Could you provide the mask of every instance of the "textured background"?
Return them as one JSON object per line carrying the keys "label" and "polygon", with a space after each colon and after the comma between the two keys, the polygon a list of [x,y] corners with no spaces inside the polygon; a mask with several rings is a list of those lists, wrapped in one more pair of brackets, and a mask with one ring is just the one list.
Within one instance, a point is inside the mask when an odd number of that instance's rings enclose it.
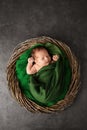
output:
{"label": "textured background", "polygon": [[[87,8],[87,1],[85,0],[0,0],[0,130],[39,130],[41,129],[46,130],[87,130]],[[21,107],[20,106],[11,96],[8,90],[6,76],[6,65],[14,47],[19,43],[24,41],[27,39],[34,37],[43,36],[41,35],[49,36],[65,42],[66,43],[71,47],[71,49],[75,54],[79,60],[81,67],[81,84],[79,92],[73,105],[64,111],[60,113],[55,113],[50,115],[48,114],[34,114]]]}

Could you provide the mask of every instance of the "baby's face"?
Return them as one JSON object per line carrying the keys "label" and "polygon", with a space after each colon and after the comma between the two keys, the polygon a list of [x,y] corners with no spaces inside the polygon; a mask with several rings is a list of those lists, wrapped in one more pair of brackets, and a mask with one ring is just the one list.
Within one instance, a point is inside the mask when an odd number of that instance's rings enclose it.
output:
{"label": "baby's face", "polygon": [[44,49],[42,50],[36,51],[35,54],[35,60],[36,64],[38,64],[40,66],[44,66],[49,64],[51,60],[51,58],[48,52],[46,52],[48,51]]}

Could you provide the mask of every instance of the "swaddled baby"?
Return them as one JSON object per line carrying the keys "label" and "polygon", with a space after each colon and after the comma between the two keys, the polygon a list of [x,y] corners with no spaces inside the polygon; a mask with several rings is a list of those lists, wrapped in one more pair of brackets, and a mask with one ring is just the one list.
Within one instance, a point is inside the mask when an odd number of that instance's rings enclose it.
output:
{"label": "swaddled baby", "polygon": [[32,50],[32,55],[31,53],[32,57],[28,58],[28,63],[26,69],[27,74],[34,74],[38,72],[42,67],[49,65],[49,64],[54,62],[58,60],[59,58],[59,56],[58,55],[54,55],[53,54],[52,59],[46,48],[40,46],[38,47],[37,47]]}

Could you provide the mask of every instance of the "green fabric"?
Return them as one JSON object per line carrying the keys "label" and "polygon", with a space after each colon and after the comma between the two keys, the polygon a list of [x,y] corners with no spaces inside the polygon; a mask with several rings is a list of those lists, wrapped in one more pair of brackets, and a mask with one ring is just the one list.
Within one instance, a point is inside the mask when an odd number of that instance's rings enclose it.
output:
{"label": "green fabric", "polygon": [[[64,51],[62,50],[57,46],[53,44],[49,43],[41,44],[39,43],[33,46],[22,54],[16,62],[16,74],[20,84],[20,87],[22,91],[25,95],[25,96],[38,104],[42,106],[49,106],[49,107],[55,104],[60,100],[64,99],[65,96],[69,88],[69,87],[71,80],[72,74],[71,69],[68,58],[67,57]],[[31,56],[31,52],[33,48],[37,47],[38,46],[43,46],[48,50],[51,55],[57,54],[61,57],[57,61],[46,66],[45,66],[42,68],[35,74],[28,75],[26,72],[26,69],[28,57],[29,57]]]}

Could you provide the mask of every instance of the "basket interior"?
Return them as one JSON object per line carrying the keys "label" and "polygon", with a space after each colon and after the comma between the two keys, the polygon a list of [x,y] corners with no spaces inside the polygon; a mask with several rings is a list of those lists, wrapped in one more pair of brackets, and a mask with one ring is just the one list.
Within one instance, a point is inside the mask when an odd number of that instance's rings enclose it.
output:
{"label": "basket interior", "polygon": [[[15,68],[17,78],[19,83],[19,86],[22,92],[26,97],[26,98],[31,100],[37,104],[41,106],[47,106],[49,107],[55,104],[59,101],[63,99],[64,99],[65,96],[69,88],[71,82],[72,72],[71,74],[71,69],[70,65],[69,60],[65,52],[58,46],[48,42],[44,44],[38,43],[29,48],[24,52],[20,55],[16,62],[16,70]],[[38,47],[38,46],[42,46],[46,48],[49,52],[51,55],[58,54],[61,58],[61,63],[59,67],[60,70],[62,65],[63,69],[63,70],[61,74],[60,73],[58,74],[62,76],[62,80],[60,90],[58,90],[58,97],[57,94],[55,96],[55,92],[57,92],[53,90],[55,89],[51,89],[51,91],[54,91],[54,94],[51,95],[55,97],[55,98],[51,100],[53,101],[48,100],[50,101],[41,102],[41,100],[38,101],[36,97],[33,96],[29,89],[29,84],[30,74],[29,76],[26,72],[26,66],[28,62],[29,61],[27,61],[30,56],[31,58],[31,53],[33,48]],[[54,85],[55,87],[55,82]],[[56,80],[58,80],[57,78]],[[54,88],[56,89],[56,87]],[[60,84],[60,81],[59,82]]]}

